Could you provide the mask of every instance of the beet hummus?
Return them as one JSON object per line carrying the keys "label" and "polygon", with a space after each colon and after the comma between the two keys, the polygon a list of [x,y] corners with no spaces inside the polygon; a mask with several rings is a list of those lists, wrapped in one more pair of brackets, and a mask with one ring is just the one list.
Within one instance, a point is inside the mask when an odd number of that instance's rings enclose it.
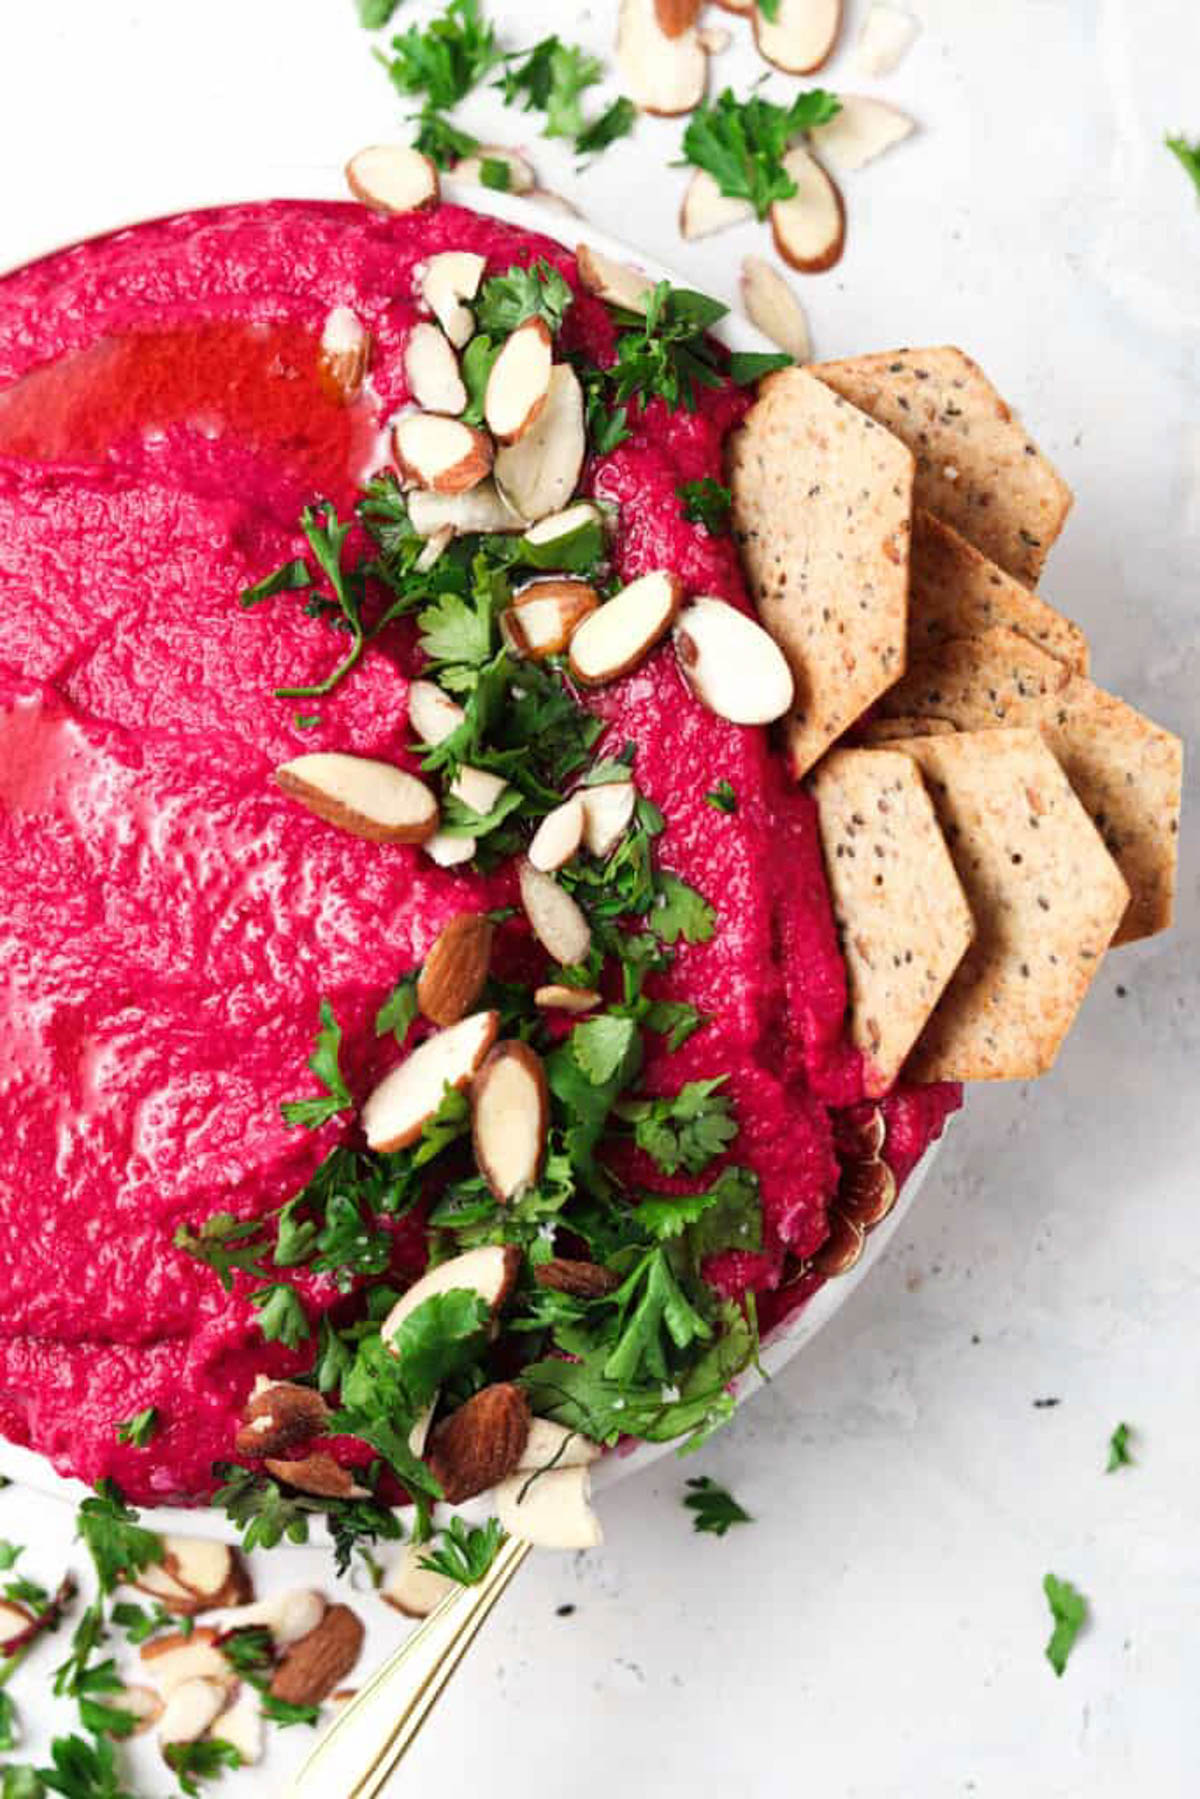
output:
{"label": "beet hummus", "polygon": [[[299,1192],[337,1142],[360,1142],[351,1113],[307,1131],[287,1126],[280,1105],[310,1091],[306,1066],[325,999],[341,1027],[344,1079],[360,1100],[400,1057],[373,1023],[382,1001],[455,913],[517,904],[513,867],[441,869],[418,846],[362,842],[283,800],[270,777],[283,762],[323,749],[381,758],[416,772],[407,690],[423,665],[414,620],[401,617],[369,645],[353,675],[320,700],[278,700],[272,691],[332,667],[347,642],[289,595],[246,610],[238,593],[305,550],[295,520],[318,497],[347,513],[366,473],[386,460],[380,429],[408,399],[403,348],[418,316],[413,270],[444,249],[478,251],[493,272],[543,256],[575,290],[562,342],[602,363],[612,356],[613,325],[603,304],[580,290],[573,258],[552,242],[457,208],[391,219],[349,205],[272,203],[182,215],[77,246],[0,281],[0,1079],[7,1129],[0,1167],[0,1431],[90,1482],[109,1475],[138,1502],[207,1498],[256,1378],[309,1369],[316,1343],[265,1342],[244,1273],[223,1286],[215,1269],[174,1246],[178,1231],[216,1214],[265,1215]],[[625,679],[581,698],[606,723],[597,758],[634,744],[636,786],[664,815],[658,859],[717,909],[710,940],[681,943],[646,991],[695,1006],[710,1021],[674,1052],[649,1035],[639,1093],[651,1096],[724,1075],[740,1132],[729,1154],[758,1177],[762,1248],[711,1255],[704,1276],[726,1298],[754,1290],[764,1331],[814,1288],[843,1147],[863,1115],[863,1066],[843,1035],[846,994],[811,799],[789,784],[766,730],[730,725],[690,699],[668,642]],[[744,391],[723,383],[673,412],[658,398],[632,417],[630,438],[588,462],[579,490],[613,506],[613,579],[672,568],[688,590],[747,606],[733,539],[683,517],[679,484],[722,475],[722,439],[747,405]],[[900,1088],[883,1100],[887,1162],[902,1180],[957,1102],[957,1088]],[[351,308],[373,340],[369,386],[347,406],[321,377],[317,345],[331,308]],[[426,1197],[394,1222],[389,1281],[402,1290],[426,1262]],[[290,1273],[311,1320],[357,1303],[343,1282],[306,1268]],[[159,1427],[145,1446],[117,1442],[117,1425],[152,1407]],[[519,917],[498,927],[514,967],[530,948]],[[666,1192],[685,1186],[644,1167],[639,1184]],[[738,796],[726,813],[708,797],[723,782]]]}

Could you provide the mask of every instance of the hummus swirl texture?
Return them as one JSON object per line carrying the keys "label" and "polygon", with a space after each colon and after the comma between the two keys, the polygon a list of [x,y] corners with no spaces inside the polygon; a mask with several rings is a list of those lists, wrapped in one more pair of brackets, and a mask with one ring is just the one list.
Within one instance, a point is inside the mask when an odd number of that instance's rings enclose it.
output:
{"label": "hummus swirl texture", "polygon": [[[360,1099],[398,1055],[372,1028],[380,1001],[456,911],[512,901],[513,876],[440,871],[417,849],[358,842],[281,800],[269,777],[279,762],[317,748],[381,756],[415,770],[405,695],[420,662],[408,622],[388,629],[305,729],[272,690],[332,668],[346,642],[290,600],[245,612],[237,593],[299,550],[297,510],[320,495],[347,509],[387,416],[406,399],[402,346],[415,319],[414,268],[440,248],[479,250],[494,270],[543,254],[575,284],[573,260],[556,245],[457,208],[396,220],[333,204],[270,203],[179,216],[75,247],[0,281],[0,1105],[0,1430],[89,1481],[111,1475],[138,1502],[206,1496],[256,1374],[299,1370],[310,1357],[264,1342],[244,1293],[171,1246],[176,1227],[225,1209],[250,1217],[286,1201],[350,1127],[339,1119],[310,1134],[285,1127],[279,1105],[301,1092],[322,996],[344,1027],[343,1069]],[[759,1175],[765,1224],[762,1253],[721,1255],[705,1272],[728,1295],[755,1288],[766,1327],[813,1284],[779,1290],[789,1268],[820,1246],[838,1176],[836,1114],[862,1100],[862,1067],[842,1036],[846,994],[810,798],[789,785],[764,731],[727,725],[687,697],[668,645],[629,678],[587,700],[611,727],[597,754],[635,742],[637,784],[667,816],[659,857],[718,908],[713,940],[684,946],[654,993],[688,1000],[714,1020],[671,1057],[652,1041],[644,1081],[649,1092],[722,1073],[740,1125],[736,1157]],[[745,397],[723,388],[673,416],[654,401],[626,444],[588,467],[583,488],[620,507],[614,558],[621,579],[669,566],[694,590],[747,604],[733,543],[681,518],[677,484],[721,472],[723,438]],[[369,400],[342,408],[316,375],[321,325],[333,305],[351,306],[375,340]],[[903,1177],[958,1099],[955,1088],[900,1089],[887,1098],[888,1158]],[[564,341],[603,357],[612,329],[600,303],[579,296]],[[425,1262],[421,1213],[396,1225],[392,1280],[404,1284]],[[146,1448],[118,1444],[116,1424],[153,1405],[163,1422]],[[296,1276],[310,1311],[347,1303],[328,1276]],[[723,816],[704,797],[721,780],[734,788],[738,810]]]}

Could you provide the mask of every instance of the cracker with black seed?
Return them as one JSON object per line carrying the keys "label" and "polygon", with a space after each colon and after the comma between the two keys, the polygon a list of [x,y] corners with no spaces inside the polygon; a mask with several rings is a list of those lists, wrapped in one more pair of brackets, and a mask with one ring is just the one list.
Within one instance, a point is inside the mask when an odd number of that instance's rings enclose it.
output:
{"label": "cracker with black seed", "polygon": [[998,628],[975,638],[952,641],[915,667],[881,701],[881,713],[935,715],[966,731],[1005,726],[1038,728],[1053,750],[1129,885],[1132,900],[1116,938],[1119,943],[1148,937],[1167,928],[1172,921],[1176,881],[1183,750],[1179,739],[1085,677],[1072,674],[1064,665],[1012,631]]}
{"label": "cracker with black seed", "polygon": [[793,368],[770,377],[728,448],[734,530],[760,619],[786,654],[796,681],[796,709],[786,722],[786,743],[793,774],[801,778],[830,746],[903,671],[913,479],[913,456],[897,439],[802,370]]}
{"label": "cracker with black seed", "polygon": [[892,1085],[974,935],[971,913],[916,764],[910,756],[892,751],[848,748],[826,755],[812,778],[827,873],[849,987],[848,1032],[867,1064],[866,1093],[880,1095]]}
{"label": "cracker with black seed", "polygon": [[855,727],[854,736],[856,742],[866,746],[891,744],[899,739],[918,736],[952,734],[956,728],[949,720],[931,716],[913,715],[896,716],[876,716]]}
{"label": "cracker with black seed", "polygon": [[976,363],[956,346],[883,352],[813,366],[811,373],[899,437],[916,456],[915,502],[949,523],[1003,569],[1032,588],[1036,585],[1047,555],[1062,528],[1073,501],[1071,490]]}
{"label": "cracker with black seed", "polygon": [[908,660],[910,665],[947,640],[978,635],[994,626],[1011,628],[1082,675],[1088,673],[1088,645],[1081,629],[1042,598],[1013,578],[945,522],[919,507],[914,517],[908,623]]}
{"label": "cracker with black seed", "polygon": [[975,935],[916,1046],[905,1071],[918,1080],[993,1080],[1033,1078],[1051,1068],[1128,903],[1127,885],[1050,748],[1036,731],[999,729],[909,740],[902,747],[921,770],[974,919]]}

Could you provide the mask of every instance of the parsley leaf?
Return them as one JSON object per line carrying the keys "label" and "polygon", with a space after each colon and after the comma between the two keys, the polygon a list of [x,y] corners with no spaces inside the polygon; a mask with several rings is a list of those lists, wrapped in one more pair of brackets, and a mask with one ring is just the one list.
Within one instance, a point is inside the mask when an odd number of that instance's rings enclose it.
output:
{"label": "parsley leaf", "polygon": [[735,351],[730,353],[728,360],[728,375],[736,386],[750,386],[774,371],[793,366],[794,358],[786,352],[749,352]]}
{"label": "parsley leaf", "polygon": [[341,1112],[353,1107],[354,1102],[340,1070],[340,1051],[342,1033],[327,999],[320,1001],[320,1028],[308,1066],[327,1090],[327,1097],[285,1102],[281,1108],[285,1123],[307,1129],[316,1128]]}
{"label": "parsley leaf", "polygon": [[662,1000],[644,1001],[645,1007],[640,1020],[648,1030],[666,1036],[668,1049],[674,1053],[693,1035],[711,1021],[711,1015],[703,1014],[688,1002]]}
{"label": "parsley leaf", "polygon": [[707,943],[714,936],[716,925],[716,913],[712,905],[692,887],[671,871],[661,871],[655,879],[656,899],[649,920],[652,930],[664,942],[675,945],[681,938],[689,944]]}
{"label": "parsley leaf", "polygon": [[423,1555],[420,1566],[465,1586],[478,1584],[487,1573],[504,1540],[504,1533],[497,1519],[492,1517],[481,1527],[468,1527],[460,1516],[455,1516],[441,1535],[440,1546]]}
{"label": "parsley leaf", "polygon": [[1130,1427],[1126,1422],[1121,1422],[1114,1428],[1109,1441],[1109,1453],[1105,1471],[1111,1473],[1124,1466],[1133,1465],[1134,1459],[1129,1449]]}
{"label": "parsley leaf", "polygon": [[334,1540],[339,1574],[349,1569],[354,1548],[377,1539],[396,1540],[402,1535],[402,1527],[392,1508],[372,1499],[339,1501],[306,1496],[283,1488],[269,1476],[232,1464],[218,1464],[215,1470],[223,1483],[212,1499],[213,1506],[224,1511],[239,1528],[246,1551],[272,1548],[283,1541],[298,1544],[308,1541],[310,1515],[324,1516]]}
{"label": "parsley leaf", "polygon": [[208,1738],[188,1743],[174,1743],[163,1749],[165,1760],[179,1778],[181,1791],[191,1799],[198,1794],[200,1783],[216,1779],[226,1770],[237,1769],[243,1765],[242,1755],[233,1745],[219,1738]]}
{"label": "parsley leaf", "polygon": [[719,1091],[727,1077],[687,1082],[674,1097],[621,1101],[616,1114],[634,1125],[635,1142],[669,1177],[682,1172],[698,1174],[726,1149],[738,1132],[731,1101]]}
{"label": "parsley leaf", "polygon": [[574,300],[571,290],[561,273],[543,259],[539,259],[529,268],[514,264],[504,274],[492,276],[482,284],[475,306],[478,329],[491,337],[506,336],[529,319],[540,316],[555,335],[560,329],[566,312]]}
{"label": "parsley leaf", "polygon": [[681,403],[693,411],[698,389],[719,387],[722,379],[713,347],[706,334],[729,310],[721,303],[693,290],[674,288],[664,280],[649,294],[644,315],[617,313],[619,332],[615,361],[602,373],[618,403],[640,395],[644,401],[659,395],[673,411]]}
{"label": "parsley leaf", "polygon": [[731,490],[707,475],[701,479],[682,483],[676,490],[683,504],[683,516],[689,522],[702,524],[710,536],[720,535],[728,530],[732,496]]}
{"label": "parsley leaf", "polygon": [[630,1065],[638,1035],[637,1025],[632,1019],[611,1014],[603,1014],[577,1024],[571,1033],[569,1041],[572,1055],[580,1068],[594,1086],[602,1086]]}
{"label": "parsley leaf", "polygon": [[250,1303],[259,1313],[258,1323],[264,1339],[270,1342],[277,1341],[292,1349],[298,1348],[311,1334],[311,1326],[303,1305],[296,1291],[285,1283],[274,1283],[250,1294]]}
{"label": "parsley leaf", "polygon": [[1200,196],[1200,139],[1190,143],[1183,135],[1179,134],[1165,138],[1166,146],[1174,155],[1195,186],[1198,196]]}
{"label": "parsley leaf", "polygon": [[632,101],[623,96],[616,100],[597,117],[576,133],[574,148],[577,155],[586,156],[598,154],[615,142],[632,132],[637,116],[637,110]]}
{"label": "parsley leaf", "polygon": [[276,1697],[268,1691],[261,1694],[261,1707],[264,1718],[283,1729],[298,1725],[316,1727],[320,1721],[320,1708],[316,1705],[294,1704]]}
{"label": "parsley leaf", "polygon": [[156,1408],[151,1406],[138,1413],[117,1426],[116,1436],[119,1443],[140,1448],[146,1447],[157,1433],[160,1423],[160,1416]]}
{"label": "parsley leaf", "polygon": [[1047,1574],[1042,1584],[1055,1624],[1045,1652],[1057,1676],[1062,1676],[1078,1635],[1087,1617],[1087,1601],[1069,1581],[1059,1579],[1052,1574]]}
{"label": "parsley leaf", "polygon": [[0,1771],[0,1799],[43,1799],[46,1790],[36,1770],[27,1764],[7,1764]]}
{"label": "parsley leaf", "polygon": [[703,1476],[691,1479],[686,1484],[690,1491],[683,1501],[684,1506],[693,1513],[693,1530],[698,1533],[708,1533],[723,1537],[732,1526],[753,1522],[752,1518],[728,1491],[709,1478]]}
{"label": "parsley leaf", "polygon": [[510,164],[503,158],[484,156],[480,162],[480,182],[483,187],[496,191],[506,192],[510,190],[512,181],[512,170]]}
{"label": "parsley leaf", "polygon": [[510,60],[498,85],[502,91],[505,104],[521,104],[524,111],[539,110],[546,114],[545,135],[573,137],[585,129],[580,96],[603,79],[604,69],[599,59],[577,46],[563,43],[556,35],[542,40],[529,51]]}
{"label": "parsley leaf", "polygon": [[762,1218],[757,1175],[748,1168],[732,1166],[722,1170],[709,1189],[701,1193],[672,1196],[647,1196],[639,1202],[636,1214],[637,1225],[661,1241],[669,1241],[686,1233],[690,1253],[697,1262],[728,1249],[755,1251],[761,1248]]}
{"label": "parsley leaf", "polygon": [[429,157],[440,170],[449,170],[459,160],[475,153],[479,148],[479,141],[470,133],[456,126],[433,110],[426,109],[420,116],[418,129],[413,142],[413,147]]}
{"label": "parsley leaf", "polygon": [[410,972],[399,979],[388,998],[377,1012],[374,1025],[376,1037],[392,1032],[398,1045],[403,1044],[417,1015],[418,1009],[416,994],[417,976],[415,972]]}
{"label": "parsley leaf", "polygon": [[705,803],[724,814],[731,815],[737,812],[738,804],[736,792],[728,780],[722,779],[717,783],[716,787],[704,795]]}
{"label": "parsley leaf", "polygon": [[140,1526],[138,1513],[127,1505],[115,1483],[101,1479],[94,1494],[81,1503],[77,1519],[78,1534],[92,1559],[102,1594],[109,1594],[123,1578],[132,1578],[147,1567],[161,1563],[164,1556],[163,1542],[156,1534]]}
{"label": "parsley leaf", "polygon": [[424,28],[414,26],[392,39],[392,56],[384,59],[391,81],[401,94],[424,96],[429,109],[448,110],[465,97],[502,59],[493,28],[482,20],[478,0],[450,0],[443,13]]}
{"label": "parsley leaf", "polygon": [[51,1748],[51,1766],[39,1769],[38,1774],[44,1787],[69,1799],[133,1799],[119,1775],[113,1743],[103,1735],[90,1742],[77,1735],[54,1739]]}
{"label": "parsley leaf", "polygon": [[265,600],[287,591],[308,590],[314,583],[307,564],[302,557],[288,562],[258,582],[243,589],[239,597],[239,605],[247,611]]}
{"label": "parsley leaf", "polygon": [[671,1379],[670,1345],[681,1351],[712,1336],[711,1328],[688,1298],[663,1248],[646,1251],[617,1291],[600,1303],[614,1306],[617,1316],[615,1339],[604,1363],[603,1375],[621,1385]]}
{"label": "parsley leaf", "polygon": [[799,133],[828,122],[842,109],[837,97],[819,88],[799,94],[789,107],[780,106],[756,94],[742,103],[728,87],[713,101],[697,106],[684,133],[682,147],[685,160],[712,175],[724,195],[749,201],[760,220],[766,217],[773,202],[793,197],[798,187],[783,165],[790,140]]}

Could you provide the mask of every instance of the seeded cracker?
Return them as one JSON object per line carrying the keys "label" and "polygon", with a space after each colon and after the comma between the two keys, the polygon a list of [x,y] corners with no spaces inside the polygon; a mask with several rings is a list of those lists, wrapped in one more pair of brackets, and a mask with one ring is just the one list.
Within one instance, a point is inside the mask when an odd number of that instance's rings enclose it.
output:
{"label": "seeded cracker", "polygon": [[1088,673],[1088,646],[1079,627],[996,565],[945,522],[919,507],[914,518],[908,624],[908,660],[910,665],[948,639],[975,636],[992,627],[1004,626],[1016,631],[1082,675]]}
{"label": "seeded cracker", "polygon": [[992,1080],[1032,1078],[1050,1069],[1128,902],[1128,888],[1050,749],[1035,731],[995,730],[910,740],[903,746],[922,771],[975,922],[976,934],[911,1056],[907,1071],[918,1080]]}
{"label": "seeded cracker", "polygon": [[796,681],[796,714],[785,723],[791,770],[798,779],[903,670],[913,472],[912,454],[897,440],[801,370],[791,368],[770,378],[729,449],[734,528],[760,617],[787,656]]}
{"label": "seeded cracker", "polygon": [[934,714],[966,731],[1005,725],[1038,728],[1052,748],[1127,881],[1133,899],[1116,938],[1119,943],[1146,937],[1168,928],[1173,914],[1182,773],[1182,743],[1113,695],[1068,670],[1011,630],[995,629],[977,638],[948,644],[909,673],[882,701],[882,712]]}
{"label": "seeded cracker", "polygon": [[890,744],[908,737],[954,734],[956,727],[947,720],[931,716],[903,715],[895,717],[876,717],[857,727],[854,734],[857,742],[869,746]]}
{"label": "seeded cracker", "polygon": [[915,502],[949,523],[1005,570],[1031,587],[1036,585],[1048,551],[1060,533],[1073,500],[1072,492],[977,365],[956,347],[878,353],[812,367],[813,374],[902,439],[917,456]]}
{"label": "seeded cracker", "polygon": [[813,778],[825,861],[849,984],[851,1038],[869,1063],[867,1094],[883,1094],[894,1081],[974,935],[973,919],[918,769],[909,755],[884,750],[844,749],[825,757]]}

